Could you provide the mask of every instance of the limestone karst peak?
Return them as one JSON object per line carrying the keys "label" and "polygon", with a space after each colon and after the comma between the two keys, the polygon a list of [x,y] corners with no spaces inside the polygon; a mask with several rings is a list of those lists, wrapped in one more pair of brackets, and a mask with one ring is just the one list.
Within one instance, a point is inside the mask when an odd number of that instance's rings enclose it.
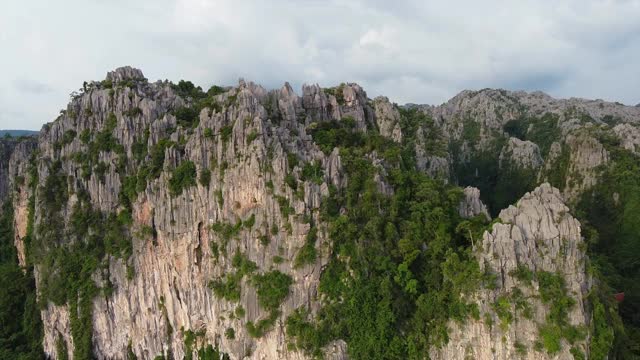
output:
{"label": "limestone karst peak", "polygon": [[143,74],[141,70],[134,68],[130,66],[122,66],[124,67],[119,67],[114,70],[107,73],[106,79],[116,83],[123,81],[132,80],[144,80],[146,79]]}
{"label": "limestone karst peak", "polygon": [[[110,71],[105,81],[88,81],[53,122],[45,126],[37,139],[0,139],[0,197],[11,210],[0,224],[13,224],[11,232],[0,231],[0,245],[15,245],[12,274],[22,274],[21,267],[32,266],[32,283],[23,293],[39,298],[42,334],[36,345],[50,358],[62,358],[62,350],[77,358],[123,358],[132,353],[141,358],[163,357],[169,349],[173,358],[194,357],[202,351],[225,353],[232,359],[310,359],[316,353],[335,360],[369,358],[371,343],[384,358],[407,358],[416,345],[433,359],[527,359],[602,358],[612,341],[607,323],[593,310],[599,304],[613,318],[616,309],[586,296],[606,282],[587,273],[587,258],[597,253],[586,242],[601,236],[602,244],[639,240],[621,231],[612,234],[607,219],[621,219],[621,229],[633,229],[637,206],[636,160],[640,150],[640,108],[594,100],[554,99],[544,93],[490,89],[463,92],[442,105],[397,105],[384,96],[371,97],[356,83],[304,84],[299,96],[289,82],[270,91],[246,79],[225,88],[214,83],[207,91],[188,80],[147,82],[141,70],[127,66]],[[614,290],[628,294],[620,309],[632,309],[634,278],[622,276],[627,268],[614,269],[624,281]],[[29,313],[21,301],[6,311],[21,327]],[[581,234],[581,220],[595,229]],[[370,319],[398,319],[380,325]],[[430,335],[448,336],[446,345]],[[322,337],[308,342],[307,334]],[[396,337],[399,327],[408,331]],[[603,349],[592,352],[592,343]]]}
{"label": "limestone karst peak", "polygon": [[280,90],[283,95],[294,95],[295,93],[295,92],[289,82],[285,82],[283,86],[281,88],[281,90]]}

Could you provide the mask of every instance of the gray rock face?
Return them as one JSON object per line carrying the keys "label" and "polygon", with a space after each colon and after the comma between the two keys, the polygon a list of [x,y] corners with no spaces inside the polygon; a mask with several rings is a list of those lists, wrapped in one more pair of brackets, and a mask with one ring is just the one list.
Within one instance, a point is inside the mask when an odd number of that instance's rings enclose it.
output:
{"label": "gray rock face", "polygon": [[397,109],[389,101],[387,97],[376,97],[373,101],[373,105],[378,128],[380,132],[380,134],[397,142],[402,142],[402,134],[399,122],[400,120],[400,115]]}
{"label": "gray rock face", "polygon": [[17,186],[17,180],[24,181],[24,169],[28,164],[29,157],[32,151],[36,148],[37,142],[37,138],[33,137],[26,137],[21,139],[13,138],[6,138],[0,139],[0,201],[7,199],[12,192],[13,187]]}
{"label": "gray rock face", "polygon": [[439,178],[448,181],[450,174],[450,168],[451,164],[449,156],[443,156],[443,154],[436,154],[428,153],[426,149],[426,142],[429,141],[428,137],[435,137],[435,134],[429,133],[423,127],[419,127],[416,133],[415,150],[416,156],[417,168],[435,178]]}
{"label": "gray rock face", "polygon": [[17,145],[17,141],[10,139],[0,139],[0,199],[7,199],[8,197],[10,187],[9,183],[10,179],[9,165],[9,161]]}
{"label": "gray rock face", "polygon": [[621,142],[622,147],[636,154],[640,153],[640,127],[629,124],[618,124],[612,129]]}
{"label": "gray rock face", "polygon": [[342,96],[344,100],[344,106],[340,106],[342,117],[348,116],[354,118],[356,122],[356,127],[361,130],[365,130],[375,124],[373,112],[368,103],[369,103],[366,93],[358,84],[350,83],[340,87],[337,91],[342,90]]}
{"label": "gray rock face", "polygon": [[570,159],[569,175],[564,192],[567,199],[576,199],[578,194],[583,191],[590,188],[597,183],[598,167],[609,162],[609,156],[608,152],[601,143],[592,137],[587,135],[579,135],[575,136],[571,135],[567,138],[566,143],[572,148]]}
{"label": "gray rock face", "polygon": [[417,150],[416,152],[420,155],[424,156],[417,156],[417,166],[419,170],[423,171],[433,178],[438,178],[443,179],[447,182],[450,175],[450,163],[448,158],[436,156],[429,156],[425,154],[421,154],[421,151]]}
{"label": "gray rock face", "polygon": [[[491,146],[496,137],[504,134],[503,129],[504,125],[513,120],[544,116],[550,114],[558,118],[558,127],[564,136],[596,124],[611,123],[617,123],[636,124],[640,123],[640,108],[597,100],[590,100],[573,98],[569,99],[555,99],[544,93],[538,92],[509,91],[498,89],[485,89],[478,91],[463,91],[445,103],[438,106],[409,104],[406,108],[416,108],[430,115],[435,123],[439,127],[449,143],[461,141],[465,132],[471,133],[478,131],[476,144],[462,143],[460,151],[452,162],[463,163],[468,161],[472,153],[487,150],[494,151]],[[585,119],[590,119],[591,124],[584,124]],[[470,130],[469,127],[478,127]]]}
{"label": "gray rock face", "polygon": [[[572,203],[597,183],[601,167],[609,162],[608,153],[596,134],[603,133],[619,138],[624,148],[636,153],[639,143],[638,125],[640,121],[640,108],[597,100],[575,99],[555,99],[541,92],[516,92],[493,89],[485,89],[478,91],[464,91],[440,106],[418,105],[409,105],[430,115],[445,138],[450,150],[448,158],[441,156],[437,159],[416,147],[418,167],[434,176],[445,173],[444,168],[451,170],[470,163],[476,155],[480,154],[486,159],[496,153],[495,145],[508,135],[504,127],[510,120],[525,121],[524,133],[530,135],[541,130],[540,126],[546,126],[544,136],[556,140],[544,154],[534,142],[510,138],[502,148],[497,158],[501,171],[508,164],[532,171],[532,175],[542,182],[550,180],[550,174],[556,175],[561,174],[559,187],[567,200]],[[537,143],[542,144],[547,139],[537,138]]]}
{"label": "gray rock face", "polygon": [[[551,355],[543,351],[536,351],[534,345],[540,339],[539,327],[545,324],[551,306],[540,299],[540,284],[536,275],[530,283],[519,279],[516,273],[519,269],[526,269],[534,274],[544,272],[559,274],[565,282],[566,293],[576,302],[567,315],[569,324],[579,327],[589,325],[590,316],[583,300],[590,288],[590,281],[585,271],[583,243],[579,222],[570,215],[559,191],[548,184],[543,184],[520,199],[516,205],[503,210],[499,216],[502,223],[495,224],[491,232],[485,232],[481,246],[475,250],[482,270],[496,275],[495,289],[481,289],[467,300],[477,304],[480,311],[480,320],[468,319],[464,325],[452,321],[449,325],[449,342],[440,349],[433,349],[430,355],[432,359],[512,359],[516,358],[531,359],[573,359],[573,355],[569,353],[571,347],[566,340],[562,340],[562,349],[556,354]],[[518,290],[531,311],[530,318],[523,315],[523,308],[516,308],[514,300],[508,300],[508,312],[515,314],[511,322],[503,323],[494,306],[499,299],[513,299]],[[588,355],[588,345],[582,340],[573,345]]]}
{"label": "gray rock face", "polygon": [[143,74],[141,70],[133,68],[128,66],[118,68],[113,71],[107,73],[106,79],[114,83],[118,83],[123,81],[132,80],[144,80],[146,79]]}
{"label": "gray rock face", "polygon": [[601,100],[591,100],[574,98],[566,99],[555,99],[544,93],[539,91],[529,93],[522,91],[510,91],[499,89],[485,89],[478,91],[464,90],[447,102],[439,106],[414,105],[431,114],[436,119],[443,119],[449,122],[455,118],[461,119],[468,118],[473,120],[493,129],[499,129],[510,120],[516,119],[525,114],[536,115],[540,116],[546,113],[558,114],[563,120],[568,120],[577,114],[585,114],[596,120],[603,120],[606,116],[623,122],[636,123],[640,122],[640,111],[638,107],[627,106],[617,103],[606,102]]}
{"label": "gray rock face", "polygon": [[463,191],[464,196],[459,206],[459,214],[464,218],[471,218],[480,215],[484,216],[488,221],[490,218],[487,208],[480,199],[480,190],[474,187],[466,187]]}
{"label": "gray rock face", "polygon": [[517,138],[511,137],[500,153],[499,160],[500,167],[503,168],[507,163],[514,164],[519,167],[529,169],[538,169],[543,163],[539,148],[536,144],[530,141],[523,141]]}
{"label": "gray rock face", "polygon": [[[15,235],[14,244],[16,247],[19,264],[25,266],[25,251],[23,243],[21,239],[26,235],[27,227],[28,201],[28,194],[27,190],[29,160],[32,153],[36,148],[37,144],[37,137],[28,137],[20,139],[0,139],[0,204],[4,204],[4,201],[11,200],[14,212],[14,231]],[[0,212],[4,210],[0,207]]]}
{"label": "gray rock face", "polygon": [[504,90],[498,90],[486,89],[479,91],[473,91],[467,90],[463,91],[442,105],[428,109],[434,119],[440,119],[453,125],[455,119],[461,120],[466,118],[479,123],[491,129],[501,129],[503,124],[508,121],[516,118],[521,115],[521,111],[518,106],[518,99],[509,92]]}
{"label": "gray rock face", "polygon": [[308,85],[304,84],[302,90],[302,102],[304,107],[307,111],[307,114],[311,117],[311,121],[315,121],[320,120],[322,121],[340,117],[339,114],[332,111],[332,109],[337,108],[337,103],[335,100],[335,96],[332,100],[328,98],[318,85]]}

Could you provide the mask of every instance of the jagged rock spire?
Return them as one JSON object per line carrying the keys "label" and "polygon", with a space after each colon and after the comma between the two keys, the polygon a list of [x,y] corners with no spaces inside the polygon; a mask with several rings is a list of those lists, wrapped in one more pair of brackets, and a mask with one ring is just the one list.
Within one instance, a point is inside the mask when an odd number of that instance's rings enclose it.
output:
{"label": "jagged rock spire", "polygon": [[131,80],[141,80],[146,79],[143,74],[141,70],[134,68],[130,66],[124,66],[116,69],[107,73],[106,80],[109,80],[115,83],[122,81]]}

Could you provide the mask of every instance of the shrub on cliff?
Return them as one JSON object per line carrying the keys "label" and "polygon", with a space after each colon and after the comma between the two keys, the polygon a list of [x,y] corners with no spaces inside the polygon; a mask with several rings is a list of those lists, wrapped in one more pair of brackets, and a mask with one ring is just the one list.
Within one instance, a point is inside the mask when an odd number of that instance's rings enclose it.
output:
{"label": "shrub on cliff", "polygon": [[184,189],[196,185],[196,169],[195,164],[191,161],[185,161],[173,170],[172,175],[169,181],[169,187],[170,193],[174,196],[180,195]]}

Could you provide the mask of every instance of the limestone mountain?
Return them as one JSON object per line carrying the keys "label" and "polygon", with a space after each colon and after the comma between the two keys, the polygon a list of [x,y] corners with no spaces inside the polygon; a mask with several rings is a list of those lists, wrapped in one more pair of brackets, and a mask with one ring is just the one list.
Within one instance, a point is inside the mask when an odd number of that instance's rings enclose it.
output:
{"label": "limestone mountain", "polygon": [[[640,258],[640,107],[580,99],[556,100],[544,94],[497,90],[465,91],[440,106],[416,105],[398,106],[382,96],[371,100],[359,85],[350,83],[328,88],[305,84],[298,96],[288,83],[273,91],[243,80],[231,87],[212,86],[207,92],[189,82],[148,81],[140,70],[125,66],[108,73],[105,80],[87,82],[55,120],[45,125],[36,137],[0,139],[0,198],[4,204],[0,219],[0,286],[9,291],[0,296],[0,333],[0,358],[107,359],[426,359],[566,359],[629,358],[640,355]],[[624,292],[624,301],[618,303],[614,294]]]}
{"label": "limestone mountain", "polygon": [[37,131],[25,130],[4,130],[0,129],[0,137],[6,137],[4,136],[12,137],[31,136],[35,136],[39,133]]}

